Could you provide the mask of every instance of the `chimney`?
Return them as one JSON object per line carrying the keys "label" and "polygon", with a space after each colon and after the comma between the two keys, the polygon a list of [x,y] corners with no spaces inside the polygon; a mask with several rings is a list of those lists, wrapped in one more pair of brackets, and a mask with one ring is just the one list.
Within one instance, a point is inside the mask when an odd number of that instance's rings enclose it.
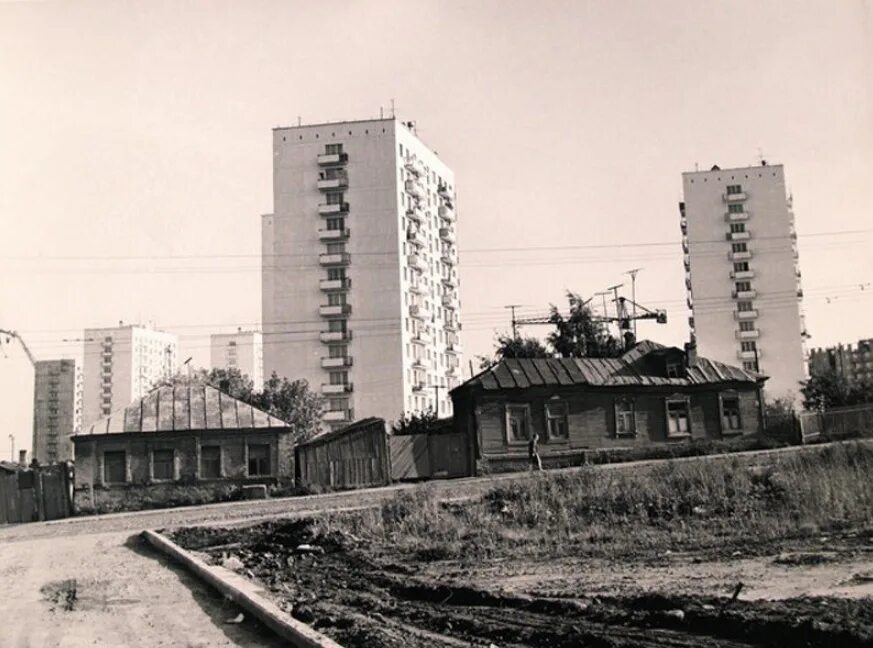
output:
{"label": "chimney", "polygon": [[27,450],[23,449],[19,451],[19,464],[23,466],[27,464]]}
{"label": "chimney", "polygon": [[697,350],[696,341],[692,341],[685,344],[686,366],[691,367],[697,365]]}

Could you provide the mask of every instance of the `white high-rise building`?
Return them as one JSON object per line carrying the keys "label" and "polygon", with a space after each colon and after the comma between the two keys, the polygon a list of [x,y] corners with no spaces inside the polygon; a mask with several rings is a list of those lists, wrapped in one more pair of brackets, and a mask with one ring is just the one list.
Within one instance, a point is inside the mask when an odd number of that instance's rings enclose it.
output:
{"label": "white high-rise building", "polygon": [[448,390],[459,384],[461,355],[456,232],[455,180],[452,170],[416,136],[414,125],[391,118],[279,128],[273,131],[274,175],[274,211],[262,219],[262,279],[265,370],[291,379],[304,378],[329,400],[325,420],[335,425],[371,415],[393,420],[403,413],[435,409],[441,417],[452,414]]}
{"label": "white high-rise building", "polygon": [[787,196],[783,166],[761,163],[762,166],[689,172],[683,173],[683,197],[680,212],[689,307],[692,311],[691,332],[701,355],[769,375],[765,391],[770,399],[798,394],[801,380],[806,378],[805,331],[795,226],[791,198]]}
{"label": "white high-rise building", "polygon": [[239,330],[235,333],[227,334],[212,334],[210,338],[210,359],[211,367],[219,369],[235,368],[250,378],[254,384],[254,388],[259,391],[263,388],[263,348],[262,335],[260,331],[245,331]]}
{"label": "white high-rise building", "polygon": [[80,430],[81,424],[82,390],[81,367],[72,359],[38,361],[35,363],[33,437],[32,457],[41,464],[73,460],[73,446],[71,437]]}
{"label": "white high-rise building", "polygon": [[122,325],[112,328],[85,329],[84,338],[82,423],[85,427],[147,393],[153,388],[174,375],[177,365],[177,337],[173,334],[136,325]]}

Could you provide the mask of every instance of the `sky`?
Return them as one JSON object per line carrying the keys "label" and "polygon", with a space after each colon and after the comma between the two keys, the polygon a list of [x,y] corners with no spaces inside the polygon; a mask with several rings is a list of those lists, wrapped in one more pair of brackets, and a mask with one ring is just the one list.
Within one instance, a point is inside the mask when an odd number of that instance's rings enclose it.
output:
{"label": "sky", "polygon": [[[770,162],[783,164],[794,200],[810,345],[821,346],[873,336],[873,289],[861,290],[873,277],[873,5],[865,0],[593,2],[444,1],[246,2],[29,2],[0,4],[0,327],[19,331],[38,359],[77,356],[83,327],[147,322],[180,335],[180,357],[208,364],[208,334],[257,326],[260,320],[260,215],[272,211],[272,127],[374,117],[394,103],[398,118],[416,120],[420,136],[456,171],[463,336],[466,358],[491,352],[495,333],[509,330],[508,304],[521,304],[520,314],[540,315],[569,289],[587,296],[627,280],[626,270],[642,266],[637,281],[638,302],[669,311],[669,324],[642,323],[639,336],[680,345],[688,336],[678,211],[682,171]],[[13,433],[17,449],[31,447],[33,371],[20,348],[3,340],[0,351],[0,457],[7,458]]]}

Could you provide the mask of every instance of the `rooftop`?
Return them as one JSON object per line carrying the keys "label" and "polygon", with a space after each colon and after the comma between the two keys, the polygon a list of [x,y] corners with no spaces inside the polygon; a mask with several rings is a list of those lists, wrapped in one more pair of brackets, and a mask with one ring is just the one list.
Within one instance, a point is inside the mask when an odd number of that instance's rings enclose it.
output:
{"label": "rooftop", "polygon": [[704,169],[693,171],[686,171],[681,174],[683,175],[706,174],[713,173],[751,170],[759,170],[763,168],[782,168],[783,164],[773,164],[769,163],[735,167],[720,167],[717,165],[712,165],[717,168]]}

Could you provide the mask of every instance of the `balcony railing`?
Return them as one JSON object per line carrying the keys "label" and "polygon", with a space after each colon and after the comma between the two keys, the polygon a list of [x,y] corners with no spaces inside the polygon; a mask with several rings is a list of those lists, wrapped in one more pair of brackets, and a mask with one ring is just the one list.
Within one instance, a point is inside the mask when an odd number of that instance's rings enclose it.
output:
{"label": "balcony railing", "polygon": [[326,305],[321,305],[319,309],[320,315],[326,317],[339,317],[349,315],[351,312],[351,304],[342,304],[332,305],[328,304]]}
{"label": "balcony railing", "polygon": [[438,208],[438,216],[452,223],[455,219],[454,210],[450,206],[445,204],[441,204]]}
{"label": "balcony railing", "polygon": [[734,241],[738,241],[749,240],[751,237],[751,233],[748,231],[744,231],[740,232],[730,232],[726,233],[726,240]]}
{"label": "balcony railing", "polygon": [[727,193],[723,194],[723,200],[728,203],[732,202],[745,201],[747,198],[747,194],[744,192],[740,192],[736,193]]}
{"label": "balcony railing", "polygon": [[430,341],[430,337],[427,333],[419,332],[412,335],[411,342],[419,344],[428,344]]}
{"label": "balcony railing", "polygon": [[424,289],[419,283],[415,282],[409,285],[409,292],[416,294],[424,294]]}
{"label": "balcony railing", "polygon": [[740,291],[736,290],[732,291],[732,296],[737,299],[747,300],[750,299],[754,299],[757,295],[757,291],[753,289],[748,290],[744,290]]}
{"label": "balcony railing", "polygon": [[337,394],[348,393],[353,391],[353,383],[347,383],[343,384],[322,384],[321,390],[323,394]]}
{"label": "balcony railing", "polygon": [[348,186],[348,178],[344,175],[336,175],[338,176],[320,178],[317,182],[318,189],[325,191],[328,190],[333,190],[346,187]]}
{"label": "balcony railing", "polygon": [[728,258],[733,261],[739,261],[748,260],[752,258],[752,252],[747,250],[745,251],[740,251],[736,252],[732,251],[728,252]]}
{"label": "balcony railing", "polygon": [[348,153],[325,153],[318,155],[318,164],[321,166],[332,166],[346,164],[348,161]]}
{"label": "balcony railing", "polygon": [[733,279],[751,279],[755,277],[755,271],[750,269],[751,270],[737,271],[731,271],[729,276]]}
{"label": "balcony railing", "polygon": [[341,422],[348,421],[351,419],[349,410],[332,410],[324,412],[322,416],[322,420],[326,422]]}
{"label": "balcony railing", "polygon": [[451,254],[452,253],[443,253],[441,257],[441,260],[446,264],[450,266],[454,266],[456,262],[454,258]]}
{"label": "balcony railing", "polygon": [[750,216],[750,212],[726,212],[724,218],[724,220],[729,223],[734,222],[740,222],[747,221]]}
{"label": "balcony railing", "polygon": [[414,157],[407,157],[405,160],[404,165],[407,170],[413,173],[418,176],[424,175],[424,169],[423,165],[421,161]]}
{"label": "balcony railing", "polygon": [[407,193],[417,198],[422,198],[424,195],[424,189],[418,181],[414,180],[406,180],[405,185],[405,189]]}
{"label": "balcony railing", "polygon": [[461,343],[453,342],[446,345],[446,352],[452,354],[458,354],[462,353],[462,348]]}
{"label": "balcony railing", "polygon": [[456,296],[453,294],[443,294],[441,300],[443,307],[454,308],[456,301]]}
{"label": "balcony railing", "polygon": [[451,320],[447,320],[444,324],[444,328],[449,331],[459,331],[459,325],[457,321]]}
{"label": "balcony railing", "polygon": [[323,266],[348,265],[350,262],[350,254],[346,251],[341,253],[323,253],[319,255],[319,263]]}
{"label": "balcony railing", "polygon": [[343,228],[339,229],[319,229],[319,239],[323,241],[329,241],[344,240],[350,237],[350,230],[347,228]]}
{"label": "balcony railing", "polygon": [[418,208],[411,208],[406,210],[406,217],[418,223],[421,223],[423,219],[423,216],[421,212]]}
{"label": "balcony railing", "polygon": [[349,202],[342,202],[340,203],[325,203],[319,204],[318,209],[320,215],[329,216],[348,213],[349,209]]}
{"label": "balcony railing", "polygon": [[455,243],[455,235],[453,229],[448,227],[441,227],[439,230],[439,237],[443,240],[450,243]]}
{"label": "balcony railing", "polygon": [[412,384],[412,391],[415,392],[420,392],[425,390],[427,385],[423,382],[417,382]]}
{"label": "balcony railing", "polygon": [[321,331],[320,338],[323,343],[348,342],[352,336],[351,331]]}
{"label": "balcony railing", "polygon": [[410,316],[419,319],[424,319],[424,314],[423,310],[420,305],[415,304],[409,305],[409,312]]}
{"label": "balcony railing", "polygon": [[342,357],[326,357],[322,358],[321,363],[322,368],[330,369],[331,368],[340,368],[349,367],[353,365],[352,357],[348,356]]}
{"label": "balcony railing", "polygon": [[452,195],[449,191],[448,186],[444,184],[440,184],[438,187],[437,192],[439,196],[447,200],[452,200]]}
{"label": "balcony railing", "polygon": [[748,331],[740,330],[736,331],[736,339],[741,340],[757,340],[760,336],[760,331],[756,329],[752,330],[746,330]]}
{"label": "balcony railing", "polygon": [[740,321],[756,319],[758,316],[758,312],[755,308],[751,310],[741,311],[735,311],[734,314],[735,319]]}
{"label": "balcony railing", "polygon": [[341,279],[321,279],[319,283],[321,291],[332,291],[347,290],[351,288],[351,278],[343,278]]}
{"label": "balcony railing", "polygon": [[418,270],[423,270],[424,266],[424,262],[416,255],[408,255],[407,259],[409,267]]}
{"label": "balcony railing", "polygon": [[762,353],[760,350],[756,351],[747,351],[739,350],[737,354],[738,359],[747,361],[752,360],[758,360],[762,357]]}
{"label": "balcony railing", "polygon": [[407,240],[417,245],[422,246],[426,245],[426,242],[424,236],[420,231],[411,229],[407,231]]}

